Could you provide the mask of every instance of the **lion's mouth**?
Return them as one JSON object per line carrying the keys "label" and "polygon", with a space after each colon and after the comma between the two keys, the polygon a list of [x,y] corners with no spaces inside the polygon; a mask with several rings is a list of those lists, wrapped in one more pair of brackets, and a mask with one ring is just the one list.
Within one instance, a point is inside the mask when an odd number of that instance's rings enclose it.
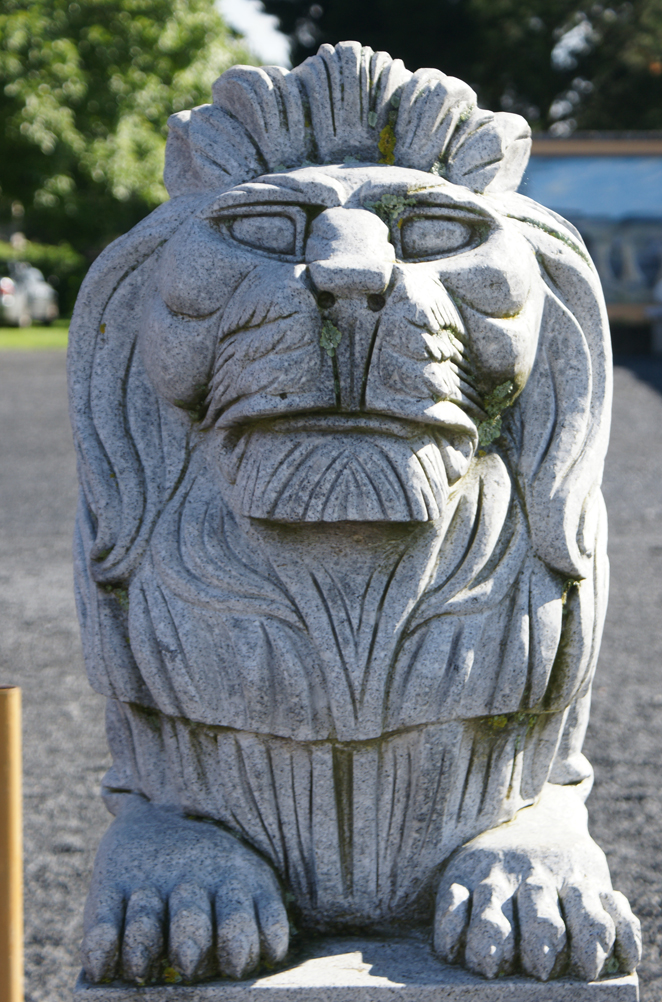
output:
{"label": "lion's mouth", "polygon": [[451,486],[466,472],[477,441],[475,426],[450,428],[382,414],[306,412],[252,421],[225,433],[220,440],[217,457],[238,511],[247,516],[291,523],[337,521],[426,521],[439,517]]}
{"label": "lion's mouth", "polygon": [[345,413],[327,413],[305,412],[271,419],[266,422],[257,421],[250,426],[254,427],[262,425],[275,433],[302,432],[339,432],[345,434],[359,434],[366,433],[394,435],[401,438],[412,438],[421,434],[421,423],[385,415],[349,412]]}
{"label": "lion's mouth", "polygon": [[413,415],[362,411],[335,411],[299,410],[284,414],[258,415],[252,418],[234,423],[225,428],[220,421],[216,423],[216,427],[224,430],[230,442],[235,443],[248,432],[259,431],[275,434],[295,434],[310,433],[354,435],[368,434],[393,436],[404,439],[418,438],[423,431],[433,435],[440,433],[454,437],[458,435],[468,438],[476,445],[478,436],[477,425],[486,415],[477,408],[471,415],[454,400],[442,400],[425,412],[416,411]]}

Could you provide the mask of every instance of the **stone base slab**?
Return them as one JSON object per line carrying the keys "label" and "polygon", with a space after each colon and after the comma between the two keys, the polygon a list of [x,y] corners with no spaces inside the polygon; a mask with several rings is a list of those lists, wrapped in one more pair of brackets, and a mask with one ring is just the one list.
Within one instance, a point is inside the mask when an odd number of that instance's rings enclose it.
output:
{"label": "stone base slab", "polygon": [[74,989],[74,1002],[233,1002],[269,1002],[269,995],[276,1002],[602,1002],[639,1002],[638,981],[636,974],[587,983],[564,979],[544,984],[527,978],[509,977],[488,981],[457,967],[444,965],[436,960],[426,940],[409,938],[383,940],[348,937],[318,940],[308,944],[279,971],[241,982],[221,980],[193,985],[171,985],[135,987],[119,982],[107,985],[92,985],[82,972]]}

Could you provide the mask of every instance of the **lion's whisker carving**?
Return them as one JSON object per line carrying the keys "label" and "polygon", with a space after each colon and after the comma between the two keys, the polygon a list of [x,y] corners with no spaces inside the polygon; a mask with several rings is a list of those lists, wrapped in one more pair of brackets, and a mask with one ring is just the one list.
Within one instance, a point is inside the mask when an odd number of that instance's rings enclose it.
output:
{"label": "lion's whisker carving", "polygon": [[108,698],[108,735],[114,759],[103,792],[116,818],[99,851],[85,917],[84,966],[89,980],[159,978],[165,958],[192,981],[219,973],[237,979],[287,956],[290,920],[306,931],[428,929],[436,956],[490,978],[515,971],[544,981],[566,973],[585,981],[638,963],[638,925],[622,895],[612,889],[605,857],[588,835],[584,804],[593,772],[581,752],[606,600],[606,521],[600,490],[610,402],[608,334],[597,274],[569,225],[516,191],[531,147],[528,126],[516,115],[481,110],[470,87],[433,69],[411,73],[384,53],[341,42],[292,69],[232,67],[214,84],[212,104],[172,116],[164,175],[172,200],[97,259],[83,286],[70,332],[70,393],[82,489],[76,536],[76,586],[87,668],[93,686]]}

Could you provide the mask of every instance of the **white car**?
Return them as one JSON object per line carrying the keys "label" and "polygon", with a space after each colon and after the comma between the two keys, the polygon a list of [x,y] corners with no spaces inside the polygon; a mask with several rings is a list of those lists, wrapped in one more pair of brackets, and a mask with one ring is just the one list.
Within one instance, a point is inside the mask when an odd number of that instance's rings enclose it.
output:
{"label": "white car", "polygon": [[10,266],[10,276],[0,277],[0,323],[11,326],[28,327],[32,322],[50,324],[59,314],[56,291],[45,279],[40,270],[25,263],[20,262]]}

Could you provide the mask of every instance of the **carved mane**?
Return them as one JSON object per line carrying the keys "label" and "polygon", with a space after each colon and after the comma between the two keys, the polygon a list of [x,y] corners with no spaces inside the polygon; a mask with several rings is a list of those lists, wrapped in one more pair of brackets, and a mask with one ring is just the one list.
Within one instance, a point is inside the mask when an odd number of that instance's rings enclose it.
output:
{"label": "carved mane", "polygon": [[225,72],[213,86],[213,103],[171,116],[164,180],[171,196],[200,191],[222,190],[266,173],[312,164],[342,163],[349,158],[372,163],[387,163],[432,172],[474,191],[494,193],[517,189],[530,152],[530,130],[524,118],[510,113],[494,113],[478,109],[476,94],[468,85],[433,68],[410,73],[400,61],[352,41],[335,46],[322,45],[318,53],[290,72],[279,67],[235,67]]}

